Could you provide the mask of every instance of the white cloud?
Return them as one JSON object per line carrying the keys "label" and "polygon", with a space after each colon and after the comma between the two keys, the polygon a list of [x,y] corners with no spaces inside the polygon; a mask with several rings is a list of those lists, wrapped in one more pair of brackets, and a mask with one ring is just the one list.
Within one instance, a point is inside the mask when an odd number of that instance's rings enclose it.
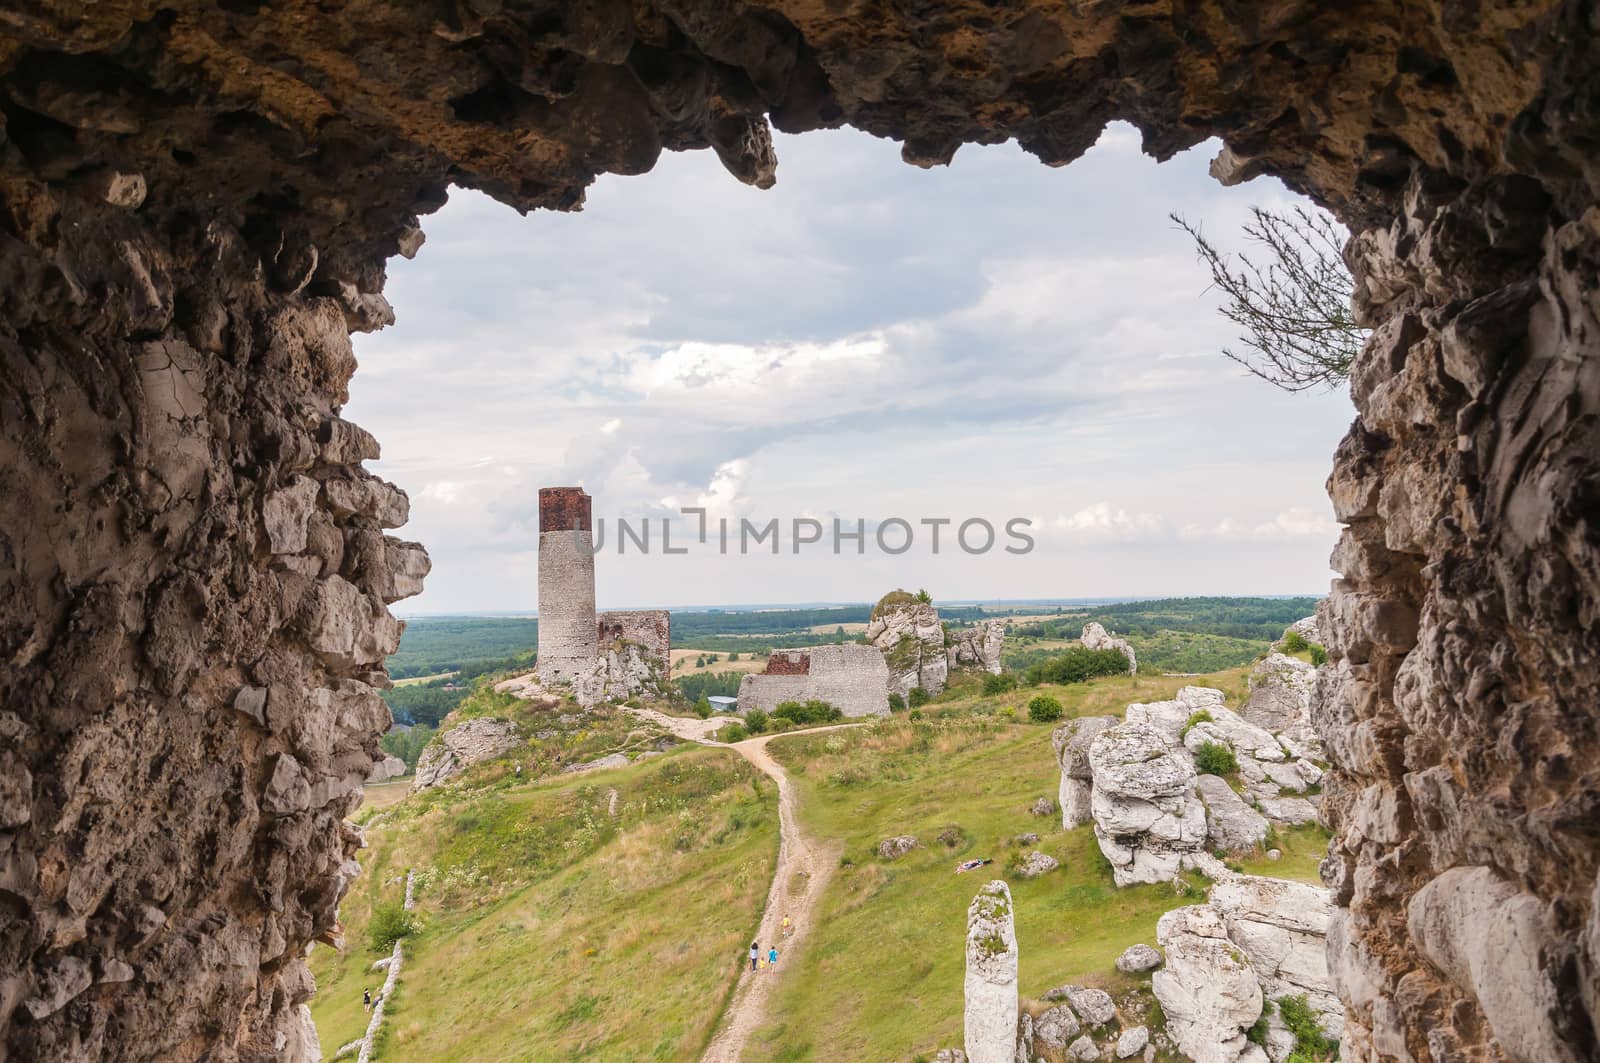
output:
{"label": "white cloud", "polygon": [[1100,540],[1124,541],[1155,536],[1164,531],[1164,522],[1157,514],[1143,512],[1131,512],[1102,501],[1067,515],[1059,515],[1048,524],[1049,529],[1064,533],[1070,537],[1089,541]]}

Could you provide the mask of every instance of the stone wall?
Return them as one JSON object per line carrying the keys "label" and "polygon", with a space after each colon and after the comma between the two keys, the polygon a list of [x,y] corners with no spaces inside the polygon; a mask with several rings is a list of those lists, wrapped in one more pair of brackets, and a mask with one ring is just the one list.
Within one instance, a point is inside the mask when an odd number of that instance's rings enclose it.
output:
{"label": "stone wall", "polygon": [[[769,712],[783,701],[823,700],[838,708],[847,716],[885,715],[889,712],[887,691],[888,669],[881,655],[874,647],[848,644],[816,647],[803,651],[776,651],[771,659],[781,659],[779,673],[747,674],[741,680],[738,697],[738,708],[741,713],[756,709]],[[800,672],[802,658],[806,671]]]}
{"label": "stone wall", "polygon": [[1339,837],[1325,869],[1336,903],[1329,948],[1347,1012],[1346,1059],[1594,1058],[1600,987],[1600,795],[1600,534],[1595,517],[1600,469],[1600,175],[1593,138],[1598,35],[1588,0],[1249,5],[1196,3],[830,5],[689,0],[528,5],[131,2],[73,6],[20,0],[0,18],[0,615],[0,1046],[19,1058],[262,1059],[302,1052],[303,947],[331,929],[355,834],[339,825],[388,719],[374,690],[399,628],[384,608],[427,569],[421,549],[383,535],[404,516],[403,496],[360,470],[377,445],[338,414],[354,364],[347,333],[389,324],[383,261],[420,248],[418,217],[439,207],[453,181],[522,208],[577,208],[595,174],[648,171],[663,148],[711,147],[736,179],[765,188],[777,174],[769,122],[790,133],[847,124],[901,141],[908,162],[942,164],[964,143],[1015,141],[1049,165],[1077,159],[1112,118],[1133,121],[1156,159],[1221,136],[1220,180],[1276,175],[1348,223],[1359,318],[1375,330],[1351,377],[1357,420],[1336,454],[1329,490],[1345,531],[1333,561],[1341,575],[1321,626],[1333,664],[1318,684],[1318,726],[1333,762],[1323,806]]}
{"label": "stone wall", "polygon": [[619,640],[638,644],[644,649],[662,676],[670,675],[670,610],[635,610],[631,611],[611,611],[600,613],[597,619],[598,647],[602,649]]}
{"label": "stone wall", "polygon": [[588,667],[598,652],[591,500],[580,488],[541,488],[540,493],[540,529],[538,559],[539,612],[537,669],[542,678],[552,682],[569,682]]}

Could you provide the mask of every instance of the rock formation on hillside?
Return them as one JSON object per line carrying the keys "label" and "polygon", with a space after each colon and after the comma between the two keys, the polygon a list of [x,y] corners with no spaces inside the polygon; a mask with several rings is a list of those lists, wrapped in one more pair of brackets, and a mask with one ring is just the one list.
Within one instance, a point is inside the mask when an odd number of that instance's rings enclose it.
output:
{"label": "rock formation on hillside", "polygon": [[1343,1009],[1334,993],[1327,961],[1327,936],[1333,911],[1329,891],[1302,883],[1228,873],[1213,886],[1206,904],[1174,909],[1158,922],[1157,939],[1165,953],[1165,964],[1153,974],[1152,987],[1167,1017],[1167,1031],[1185,1055],[1196,1063],[1285,1062],[1296,1042],[1273,1007],[1264,1049],[1247,1040],[1246,1033],[1263,1013],[1263,1002],[1304,996],[1327,1034],[1336,1035],[1343,1022]]}
{"label": "rock formation on hillside", "polygon": [[981,620],[961,631],[947,632],[934,605],[900,589],[884,596],[873,608],[865,635],[867,641],[882,653],[889,668],[889,692],[906,698],[918,686],[931,695],[942,693],[952,673],[964,669],[980,670],[999,675],[1006,627],[1002,619]]}
{"label": "rock formation on hillside", "polygon": [[521,740],[512,721],[487,718],[472,718],[439,733],[423,751],[419,759],[412,790],[421,791],[442,784],[457,776],[474,764],[501,756],[517,747]]}
{"label": "rock formation on hillside", "polygon": [[[1270,175],[1334,212],[1348,228],[1353,320],[1371,332],[1349,369],[1355,415],[1325,481],[1340,530],[1332,592],[1318,619],[1330,661],[1313,701],[1330,766],[1320,812],[1337,836],[1324,872],[1341,912],[1347,1055],[1533,1059],[1555,1042],[1589,1048],[1600,1014],[1600,851],[1593,828],[1600,777],[1600,544],[1592,514],[1600,464],[1600,178],[1593,133],[1600,41],[1590,0],[1336,4],[1141,3],[877,4],[664,2],[598,3],[49,2],[18,0],[0,21],[0,602],[0,1041],[16,1058],[257,1059],[300,1054],[308,944],[333,932],[357,841],[344,824],[390,719],[377,693],[401,627],[389,611],[428,571],[423,549],[386,533],[406,518],[405,496],[364,469],[378,442],[342,416],[355,363],[349,336],[394,322],[383,293],[389,256],[419,254],[422,222],[458,186],[521,208],[577,209],[598,173],[644,173],[665,149],[709,148],[739,181],[765,188],[778,174],[772,134],[849,126],[899,141],[909,163],[943,165],[964,144],[1009,141],[1053,166],[1081,157],[1111,120],[1130,120],[1154,159],[1220,137],[1213,173],[1227,184]],[[1482,935],[1455,941],[1402,911],[1475,911],[1487,877],[1517,923],[1530,965],[1505,974],[1526,1004],[1508,1016],[1473,973],[1495,968],[1501,943]]]}
{"label": "rock formation on hillside", "polygon": [[1105,650],[1116,649],[1126,657],[1130,675],[1137,675],[1137,661],[1135,652],[1132,646],[1126,639],[1118,638],[1109,633],[1105,627],[1097,622],[1090,622],[1083,627],[1080,638],[1082,645],[1091,650]]}
{"label": "rock formation on hillside", "polygon": [[1018,1032],[1019,1007],[1018,986],[1018,950],[1010,889],[1004,881],[994,879],[982,888],[969,906],[966,942],[966,972],[964,986],[964,1045],[968,1063],[1014,1063]]}
{"label": "rock formation on hillside", "polygon": [[1077,717],[1053,731],[1052,740],[1061,772],[1059,803],[1064,829],[1070,829],[1091,822],[1092,771],[1088,756],[1090,746],[1097,735],[1120,722],[1116,716]]}
{"label": "rock formation on hillside", "polygon": [[366,780],[367,784],[383,782],[405,775],[406,765],[404,759],[390,755],[375,763]]}
{"label": "rock formation on hillside", "polygon": [[1090,745],[1089,758],[1093,780],[1091,802],[1094,831],[1101,850],[1111,864],[1117,886],[1172,880],[1185,864],[1185,857],[1203,849],[1207,832],[1205,809],[1195,792],[1195,769],[1192,759],[1152,728],[1136,722],[1125,722],[1101,731]]}
{"label": "rock formation on hillside", "polygon": [[1323,640],[1317,618],[1313,616],[1309,616],[1296,621],[1288,626],[1279,640],[1279,643],[1291,633],[1297,634],[1308,643],[1321,644]]}
{"label": "rock formation on hillside", "polygon": [[1317,672],[1311,665],[1296,658],[1274,652],[1256,664],[1249,677],[1249,698],[1240,713],[1244,720],[1276,735],[1299,756],[1319,758],[1323,755],[1322,743],[1311,723],[1311,703]]}

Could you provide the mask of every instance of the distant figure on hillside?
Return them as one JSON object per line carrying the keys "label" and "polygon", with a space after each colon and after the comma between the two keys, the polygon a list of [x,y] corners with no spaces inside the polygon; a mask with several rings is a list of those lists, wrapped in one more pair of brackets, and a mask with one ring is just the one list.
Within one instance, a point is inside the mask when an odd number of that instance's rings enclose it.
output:
{"label": "distant figure on hillside", "polygon": [[515,775],[520,778],[522,774],[523,770],[522,764],[520,762],[515,765]]}
{"label": "distant figure on hillside", "polygon": [[372,997],[370,988],[364,988],[363,993],[363,1003],[365,1011],[370,1012],[372,1005]]}
{"label": "distant figure on hillside", "polygon": [[750,945],[749,956],[751,971],[757,970],[759,955],[759,944],[754,942]]}
{"label": "distant figure on hillside", "polygon": [[768,955],[768,967],[775,967],[778,961],[779,952],[775,945],[770,948]]}
{"label": "distant figure on hillside", "polygon": [[785,937],[789,936],[791,929],[791,920],[789,915],[785,914],[782,921],[782,936]]}

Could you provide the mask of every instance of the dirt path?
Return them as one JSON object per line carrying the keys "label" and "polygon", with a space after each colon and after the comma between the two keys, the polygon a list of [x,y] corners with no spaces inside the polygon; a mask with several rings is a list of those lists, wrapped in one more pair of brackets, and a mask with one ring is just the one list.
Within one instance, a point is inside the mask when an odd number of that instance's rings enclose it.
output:
{"label": "dirt path", "polygon": [[[731,718],[685,719],[642,708],[626,709],[630,714],[659,726],[685,740],[734,750],[777,783],[779,794],[780,845],[776,866],[756,938],[763,954],[775,943],[781,951],[778,968],[750,971],[747,961],[741,963],[739,981],[715,1035],[700,1063],[738,1063],[752,1034],[766,1018],[768,1002],[777,982],[794,964],[796,950],[802,946],[814,921],[818,902],[838,862],[838,852],[814,842],[799,828],[797,792],[782,768],[766,750],[772,738],[824,732],[863,726],[859,723],[837,724],[751,738],[730,745],[713,741],[709,736]],[[786,913],[792,921],[789,938],[781,937],[782,919]]]}

